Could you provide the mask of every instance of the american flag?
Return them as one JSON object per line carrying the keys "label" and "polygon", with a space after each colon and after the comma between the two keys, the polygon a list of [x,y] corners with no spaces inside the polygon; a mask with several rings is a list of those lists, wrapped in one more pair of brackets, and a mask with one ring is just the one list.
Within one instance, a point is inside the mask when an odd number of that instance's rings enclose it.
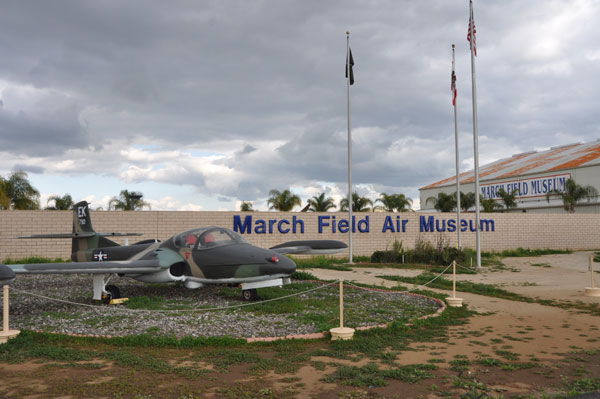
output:
{"label": "american flag", "polygon": [[[474,52],[474,55],[477,56],[476,37],[476,28],[473,16],[472,5],[471,3],[469,25],[467,36],[467,39],[470,44],[471,43]],[[473,37],[472,44],[471,41],[471,26],[472,28],[473,33]]]}

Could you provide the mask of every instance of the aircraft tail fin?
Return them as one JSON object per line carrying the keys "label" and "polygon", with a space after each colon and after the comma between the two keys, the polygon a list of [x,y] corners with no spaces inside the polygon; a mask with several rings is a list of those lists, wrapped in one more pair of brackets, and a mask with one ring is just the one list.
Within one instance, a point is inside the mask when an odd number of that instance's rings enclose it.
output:
{"label": "aircraft tail fin", "polygon": [[115,242],[104,237],[142,236],[142,233],[106,233],[96,232],[92,225],[88,204],[85,200],[73,205],[73,226],[72,233],[39,234],[15,237],[21,239],[34,239],[57,238],[72,238],[72,250],[71,259],[74,261],[83,261],[88,260],[86,251],[100,247],[105,247],[120,246]]}
{"label": "aircraft tail fin", "polygon": [[82,261],[86,260],[85,250],[101,247],[106,247],[119,246],[119,244],[106,238],[108,236],[114,237],[119,236],[141,236],[141,233],[104,233],[96,232],[93,228],[88,204],[85,200],[73,205],[73,221],[72,246],[72,261]]}
{"label": "aircraft tail fin", "polygon": [[94,232],[89,211],[88,203],[85,201],[81,201],[73,206],[73,233],[92,233]]}
{"label": "aircraft tail fin", "polygon": [[[93,228],[91,218],[87,201],[82,201],[73,205],[73,225],[72,248],[72,258],[77,257],[77,253],[89,249],[99,247],[99,238],[100,238]],[[71,259],[75,261],[80,259]]]}
{"label": "aircraft tail fin", "polygon": [[94,233],[94,229],[92,226],[92,219],[90,216],[90,209],[88,205],[87,201],[82,201],[73,205],[73,233]]}

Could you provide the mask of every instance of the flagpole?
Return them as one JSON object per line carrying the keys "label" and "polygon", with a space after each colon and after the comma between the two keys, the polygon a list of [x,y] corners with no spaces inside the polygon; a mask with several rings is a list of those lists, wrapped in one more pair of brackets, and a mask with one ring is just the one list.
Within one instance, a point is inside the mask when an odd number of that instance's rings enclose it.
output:
{"label": "flagpole", "polygon": [[474,34],[474,28],[473,7],[472,0],[470,0],[470,10],[469,29],[470,39],[471,59],[472,81],[472,92],[473,114],[473,130],[474,152],[474,165],[476,216],[476,242],[477,264],[477,270],[481,271],[481,251],[480,228],[480,203],[479,194],[480,190],[479,185],[479,170],[478,147],[478,120],[477,113],[476,90],[476,78],[474,56],[476,41]]}
{"label": "flagpole", "polygon": [[349,240],[349,264],[353,264],[353,248],[352,231],[353,227],[352,218],[352,208],[353,204],[352,191],[352,153],[351,130],[351,119],[350,112],[351,108],[350,97],[350,59],[349,36],[350,32],[347,30],[347,50],[346,65],[347,87],[347,97],[348,139],[348,196]]}
{"label": "flagpole", "polygon": [[459,166],[459,147],[458,134],[457,111],[457,106],[456,85],[455,62],[455,46],[456,45],[452,44],[452,93],[453,99],[454,117],[455,139],[456,172],[456,182],[457,204],[457,220],[458,248],[461,249],[462,247],[461,236],[461,216],[460,193]]}

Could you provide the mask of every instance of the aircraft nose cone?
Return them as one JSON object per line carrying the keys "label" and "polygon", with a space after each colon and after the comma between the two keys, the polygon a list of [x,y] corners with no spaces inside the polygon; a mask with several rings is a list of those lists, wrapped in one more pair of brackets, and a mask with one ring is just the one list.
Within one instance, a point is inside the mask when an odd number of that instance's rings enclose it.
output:
{"label": "aircraft nose cone", "polygon": [[296,269],[296,265],[295,262],[283,255],[274,253],[268,259],[267,263],[263,269],[263,273],[271,275],[290,275],[294,273]]}
{"label": "aircraft nose cone", "polygon": [[279,259],[278,265],[281,271],[281,273],[288,274],[293,274],[296,270],[296,266],[295,262],[288,258],[282,255],[278,255]]}
{"label": "aircraft nose cone", "polygon": [[0,264],[0,286],[4,285],[9,284],[11,283],[15,276],[14,271],[10,268],[9,267],[2,264]]}

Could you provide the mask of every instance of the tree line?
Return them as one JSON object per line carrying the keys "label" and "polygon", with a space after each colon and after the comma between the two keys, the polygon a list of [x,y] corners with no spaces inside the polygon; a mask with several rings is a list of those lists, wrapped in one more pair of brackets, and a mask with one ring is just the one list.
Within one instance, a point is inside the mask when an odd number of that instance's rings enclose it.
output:
{"label": "tree line", "polygon": [[[381,210],[389,212],[404,212],[411,211],[412,199],[407,197],[403,194],[390,194],[382,193],[379,198],[374,201],[355,192],[352,195],[352,208],[353,212],[368,212],[372,210]],[[270,209],[284,212],[288,212],[297,206],[302,207],[302,202],[299,196],[293,193],[288,189],[281,191],[274,189],[270,191],[267,203]],[[326,193],[323,192],[307,200],[307,204],[301,211],[326,212],[337,209],[340,211],[348,211],[349,206],[349,202],[347,197],[340,200],[338,205],[335,204],[335,200],[331,197],[326,197]],[[241,202],[240,211],[253,211],[251,202]]]}
{"label": "tree line", "polygon": [[[0,175],[0,210],[40,210],[40,193],[30,182],[26,172],[20,170],[11,172],[6,178]],[[150,204],[140,198],[144,196],[140,193],[130,192],[127,190],[122,190],[119,195],[114,197],[109,201],[108,210],[129,210],[146,208],[150,209]],[[74,202],[70,194],[67,193],[62,196],[56,195],[50,196],[47,200],[45,210],[72,210]]]}
{"label": "tree line", "polygon": [[[29,182],[27,172],[19,170],[11,172],[6,178],[0,175],[0,210],[40,210],[40,192]],[[391,194],[381,193],[379,198],[374,201],[355,192],[352,195],[352,212],[366,212],[378,210],[389,212],[405,212],[412,211],[412,199],[407,197],[403,194]],[[546,194],[548,203],[553,196],[561,197],[566,212],[574,213],[576,204],[585,199],[589,200],[597,198],[599,194],[596,188],[589,185],[583,186],[578,184],[571,178],[566,181],[564,191],[552,190]],[[132,210],[151,209],[150,203],[142,200],[143,194],[122,189],[118,196],[113,197],[108,203],[108,210]],[[302,202],[299,196],[293,193],[288,189],[281,191],[274,189],[269,192],[267,203],[270,209],[289,213],[296,206],[302,206]],[[483,211],[488,212],[513,209],[517,207],[518,190],[508,193],[501,188],[497,193],[500,201],[491,198],[485,199],[480,194],[480,204]],[[323,192],[308,200],[302,211],[325,212],[337,209],[342,212],[348,211],[349,204],[348,197],[344,198],[336,205],[334,200]],[[435,209],[441,212],[454,212],[457,206],[457,200],[456,193],[450,194],[441,192],[436,196],[427,198],[426,203],[432,203]],[[54,195],[49,197],[45,209],[50,210],[71,210],[75,202],[69,193],[62,196]],[[467,193],[460,192],[460,206],[462,211],[467,211],[475,206],[475,194],[471,192]],[[243,201],[240,207],[240,211],[253,211],[251,203]]]}

